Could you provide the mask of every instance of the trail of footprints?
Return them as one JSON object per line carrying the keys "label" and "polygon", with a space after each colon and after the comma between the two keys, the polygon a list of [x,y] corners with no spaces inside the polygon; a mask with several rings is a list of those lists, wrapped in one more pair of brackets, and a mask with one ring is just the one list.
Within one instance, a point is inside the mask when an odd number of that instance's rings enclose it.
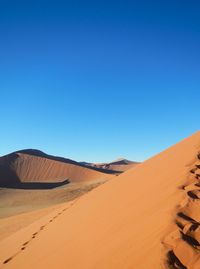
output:
{"label": "trail of footprints", "polygon": [[200,269],[200,153],[198,153],[196,162],[190,171],[188,178],[188,182],[189,182],[187,186],[182,186],[182,188],[185,192],[186,196],[184,201],[178,206],[178,211],[175,217],[175,221],[177,228],[177,230],[168,236],[165,240],[164,244],[166,244],[169,250],[167,254],[167,268],[176,269],[193,269],[193,265],[198,263]]}
{"label": "trail of footprints", "polygon": [[[167,268],[174,269],[193,269],[191,265],[198,262],[200,263],[200,152],[197,156],[197,160],[194,165],[194,166],[190,171],[188,180],[189,184],[182,187],[186,194],[186,199],[183,203],[179,205],[180,210],[176,213],[175,221],[177,228],[177,230],[165,238],[163,243],[169,248],[167,255],[166,264]],[[29,240],[23,243],[19,251],[10,257],[3,261],[3,265],[7,264],[28,247],[28,246],[45,228],[74,204],[78,199],[75,199],[70,206],[65,208],[52,218],[46,224],[41,226],[38,231],[34,232]]]}
{"label": "trail of footprints", "polygon": [[40,233],[51,223],[62,214],[73,205],[76,201],[75,199],[74,202],[69,206],[63,209],[53,217],[45,224],[40,227],[38,231],[34,232],[29,240],[23,243],[21,247],[18,252],[17,252],[13,255],[5,260],[4,260],[2,265],[4,265],[11,261],[12,260],[19,254],[27,248],[28,246]]}

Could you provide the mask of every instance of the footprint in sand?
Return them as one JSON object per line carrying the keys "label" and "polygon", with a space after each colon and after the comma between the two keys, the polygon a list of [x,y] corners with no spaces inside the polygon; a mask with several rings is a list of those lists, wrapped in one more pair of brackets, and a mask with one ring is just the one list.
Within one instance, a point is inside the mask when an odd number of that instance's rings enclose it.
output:
{"label": "footprint in sand", "polygon": [[[195,250],[191,253],[195,256],[196,251],[200,251],[200,234],[199,230],[200,225],[198,215],[198,199],[200,199],[200,188],[199,190],[200,184],[199,180],[200,178],[200,165],[198,161],[190,171],[191,174],[193,174],[193,182],[183,188],[185,190],[188,197],[188,204],[182,208],[182,213],[181,211],[177,212],[176,224],[179,228],[180,235],[179,244],[180,250],[182,246],[186,247],[189,246],[193,248],[188,248],[188,250]],[[180,251],[177,251],[177,244],[176,248],[171,250],[167,253],[168,267],[171,268],[188,269],[187,264],[182,264],[190,262],[184,257],[180,254]],[[200,154],[199,152],[197,157],[200,161]]]}
{"label": "footprint in sand", "polygon": [[14,258],[12,257],[11,257],[7,259],[2,263],[5,264],[6,264]]}
{"label": "footprint in sand", "polygon": [[38,233],[39,232],[36,232],[32,234],[32,238],[35,238]]}
{"label": "footprint in sand", "polygon": [[46,225],[44,225],[40,227],[40,230],[43,230],[44,229]]}

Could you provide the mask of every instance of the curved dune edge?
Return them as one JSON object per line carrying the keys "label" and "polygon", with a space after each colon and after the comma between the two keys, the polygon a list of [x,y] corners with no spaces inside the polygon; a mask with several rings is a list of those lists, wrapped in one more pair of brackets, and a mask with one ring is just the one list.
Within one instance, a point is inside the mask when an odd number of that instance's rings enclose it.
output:
{"label": "curved dune edge", "polygon": [[200,153],[197,154],[197,159],[194,163],[190,168],[187,178],[186,184],[181,187],[185,191],[185,196],[181,203],[177,207],[177,208],[174,220],[178,229],[175,230],[165,238],[164,243],[168,247],[167,258],[167,265],[171,268],[185,269],[189,268],[194,269],[200,269]]}
{"label": "curved dune edge", "polygon": [[13,153],[5,156],[0,157],[0,183],[4,184],[5,186],[10,184],[31,183],[34,185],[34,183],[60,183],[64,181],[75,182],[82,182],[95,180],[100,179],[109,178],[114,176],[105,172],[95,170],[89,167],[83,166],[76,162],[71,160],[64,162],[57,160],[50,159],[43,157],[32,155],[24,153]]}
{"label": "curved dune edge", "polygon": [[[182,229],[181,223],[185,221],[189,224],[198,224],[198,198],[198,193],[196,187],[194,192],[187,194],[187,189],[193,182],[193,176],[197,177],[197,172],[187,172],[192,169],[197,160],[196,155],[200,148],[200,131],[188,138],[114,179],[109,181],[83,196],[59,215],[48,225],[22,250],[23,246],[19,245],[19,241],[25,243],[31,231],[23,230],[0,243],[1,268],[19,269],[51,269],[58,268],[63,269],[67,268],[80,269],[154,269],[179,268],[199,269],[198,260],[198,249],[188,244],[185,237],[180,236],[180,230],[187,235],[187,224]],[[12,248],[18,249],[19,253],[15,256]],[[175,222],[178,211],[181,221]],[[190,233],[196,231],[193,227]],[[198,236],[191,235],[197,240]],[[187,215],[186,220],[182,214]]]}
{"label": "curved dune edge", "polygon": [[14,168],[18,177],[19,177],[22,182],[30,181],[35,182],[39,181],[58,182],[64,179],[69,179],[69,181],[78,182],[100,179],[101,178],[108,178],[114,175],[107,174],[99,171],[93,170],[88,167],[80,166],[75,163],[65,163],[58,161],[36,156],[32,156],[25,154],[18,153],[19,158],[17,158],[14,164]]}

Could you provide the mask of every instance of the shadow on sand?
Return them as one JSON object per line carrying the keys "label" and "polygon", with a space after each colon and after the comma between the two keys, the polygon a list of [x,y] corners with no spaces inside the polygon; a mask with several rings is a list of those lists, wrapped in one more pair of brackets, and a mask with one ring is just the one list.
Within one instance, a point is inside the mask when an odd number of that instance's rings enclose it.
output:
{"label": "shadow on sand", "polygon": [[71,182],[67,179],[61,182],[27,182],[17,182],[8,184],[2,183],[0,183],[0,188],[20,189],[38,190],[51,189],[59,187],[70,183]]}

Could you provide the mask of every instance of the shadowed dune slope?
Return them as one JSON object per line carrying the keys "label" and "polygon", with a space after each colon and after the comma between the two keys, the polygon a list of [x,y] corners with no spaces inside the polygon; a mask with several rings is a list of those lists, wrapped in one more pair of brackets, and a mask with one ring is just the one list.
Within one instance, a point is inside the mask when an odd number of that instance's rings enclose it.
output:
{"label": "shadowed dune slope", "polygon": [[[75,201],[67,210],[62,212],[53,222],[46,226],[42,232],[24,248],[20,249],[18,244],[20,240],[26,239],[28,232],[22,230],[0,243],[0,256],[2,268],[15,269],[37,268],[42,269],[46,268],[51,269],[55,268],[92,269],[145,269],[182,268],[200,269],[198,250],[194,250],[194,246],[190,245],[185,237],[180,236],[184,231],[185,222],[190,221],[198,227],[199,215],[200,210],[196,210],[198,203],[192,208],[192,201],[185,190],[186,185],[190,184],[190,172],[197,160],[200,147],[200,131],[188,138],[112,180],[109,181]],[[178,227],[176,224],[176,215],[186,216]],[[194,226],[188,236],[195,233]],[[193,198],[198,196],[197,191],[193,193]],[[182,258],[181,253],[186,253]],[[180,240],[176,243],[176,237]],[[190,252],[185,251],[190,248]],[[196,256],[192,253],[193,249]],[[185,207],[189,201],[189,205]]]}
{"label": "shadowed dune slope", "polygon": [[57,157],[52,156],[36,150],[24,150],[7,155],[0,158],[0,184],[5,185],[21,183],[35,182],[48,182],[52,183],[61,182],[67,180],[76,182],[77,181],[94,180],[107,177],[108,175],[99,171],[83,166],[76,162],[68,159]]}

